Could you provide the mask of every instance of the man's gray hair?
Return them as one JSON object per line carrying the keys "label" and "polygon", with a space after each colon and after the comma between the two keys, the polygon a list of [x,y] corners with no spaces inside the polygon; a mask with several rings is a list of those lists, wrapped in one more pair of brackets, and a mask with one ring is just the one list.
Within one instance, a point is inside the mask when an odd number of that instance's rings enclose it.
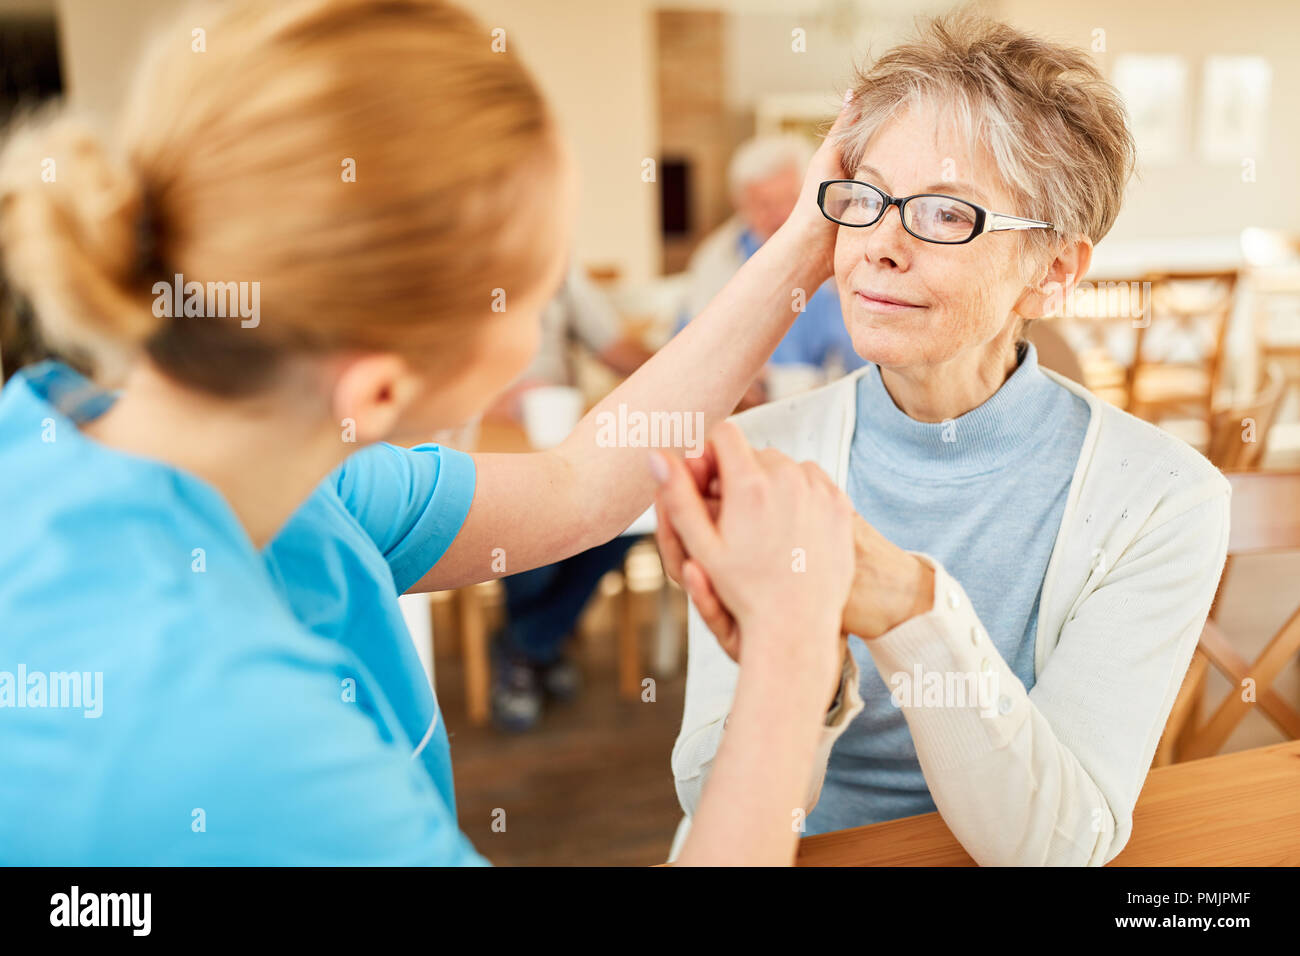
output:
{"label": "man's gray hair", "polygon": [[802,137],[793,134],[757,136],[741,144],[734,153],[728,166],[728,187],[733,196],[746,186],[769,178],[792,166],[798,175],[802,176],[814,152],[812,144]]}

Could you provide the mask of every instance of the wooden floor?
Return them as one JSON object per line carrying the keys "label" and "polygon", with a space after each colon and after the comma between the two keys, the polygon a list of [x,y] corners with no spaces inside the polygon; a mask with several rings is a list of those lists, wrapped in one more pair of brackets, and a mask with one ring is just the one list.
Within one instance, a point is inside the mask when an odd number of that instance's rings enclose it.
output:
{"label": "wooden floor", "polygon": [[[449,732],[461,828],[484,856],[499,865],[651,865],[665,861],[680,814],[670,767],[671,749],[681,723],[685,676],[656,680],[655,702],[626,701],[617,697],[613,651],[589,642],[578,653],[585,677],[584,693],[572,704],[549,707],[535,731],[515,736],[467,725],[460,659],[440,658],[437,664],[438,695]],[[504,810],[505,832],[493,832],[494,810]]]}

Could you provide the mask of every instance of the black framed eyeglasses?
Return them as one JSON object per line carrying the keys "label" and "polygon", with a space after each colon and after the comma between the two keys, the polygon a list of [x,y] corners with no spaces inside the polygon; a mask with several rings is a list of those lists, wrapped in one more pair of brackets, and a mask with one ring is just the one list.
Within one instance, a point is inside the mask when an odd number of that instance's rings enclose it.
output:
{"label": "black framed eyeglasses", "polygon": [[918,240],[939,244],[963,244],[989,232],[1055,228],[1050,223],[992,212],[971,202],[940,194],[920,194],[904,197],[892,197],[876,186],[856,180],[832,180],[822,182],[818,194],[818,205],[823,215],[836,224],[857,228],[869,226],[879,221],[891,206],[897,206],[904,229]]}

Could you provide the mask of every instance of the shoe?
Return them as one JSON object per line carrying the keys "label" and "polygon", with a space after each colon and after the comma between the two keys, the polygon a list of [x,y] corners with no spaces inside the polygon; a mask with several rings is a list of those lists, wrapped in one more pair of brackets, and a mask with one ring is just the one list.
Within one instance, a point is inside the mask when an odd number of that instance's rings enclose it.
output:
{"label": "shoe", "polygon": [[502,655],[495,663],[491,699],[493,721],[500,729],[512,732],[525,732],[535,727],[541,716],[543,696],[537,673],[531,665],[519,659]]}
{"label": "shoe", "polygon": [[569,702],[576,698],[581,691],[582,683],[581,672],[573,660],[567,657],[561,657],[555,663],[541,667],[541,682],[546,694],[558,701]]}

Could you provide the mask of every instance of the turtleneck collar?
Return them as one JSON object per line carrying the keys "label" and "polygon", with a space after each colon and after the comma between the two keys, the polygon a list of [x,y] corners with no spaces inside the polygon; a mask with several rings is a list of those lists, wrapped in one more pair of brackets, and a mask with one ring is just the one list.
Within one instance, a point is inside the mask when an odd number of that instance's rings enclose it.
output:
{"label": "turtleneck collar", "polygon": [[1037,447],[1059,401],[1068,401],[1068,394],[1040,370],[1035,347],[1028,342],[1021,352],[1019,366],[987,401],[957,418],[938,423],[919,422],[897,407],[884,385],[878,365],[870,364],[859,379],[857,389],[857,416],[853,442],[864,442],[874,449],[888,466],[903,474],[934,478],[981,474],[1003,467]]}

